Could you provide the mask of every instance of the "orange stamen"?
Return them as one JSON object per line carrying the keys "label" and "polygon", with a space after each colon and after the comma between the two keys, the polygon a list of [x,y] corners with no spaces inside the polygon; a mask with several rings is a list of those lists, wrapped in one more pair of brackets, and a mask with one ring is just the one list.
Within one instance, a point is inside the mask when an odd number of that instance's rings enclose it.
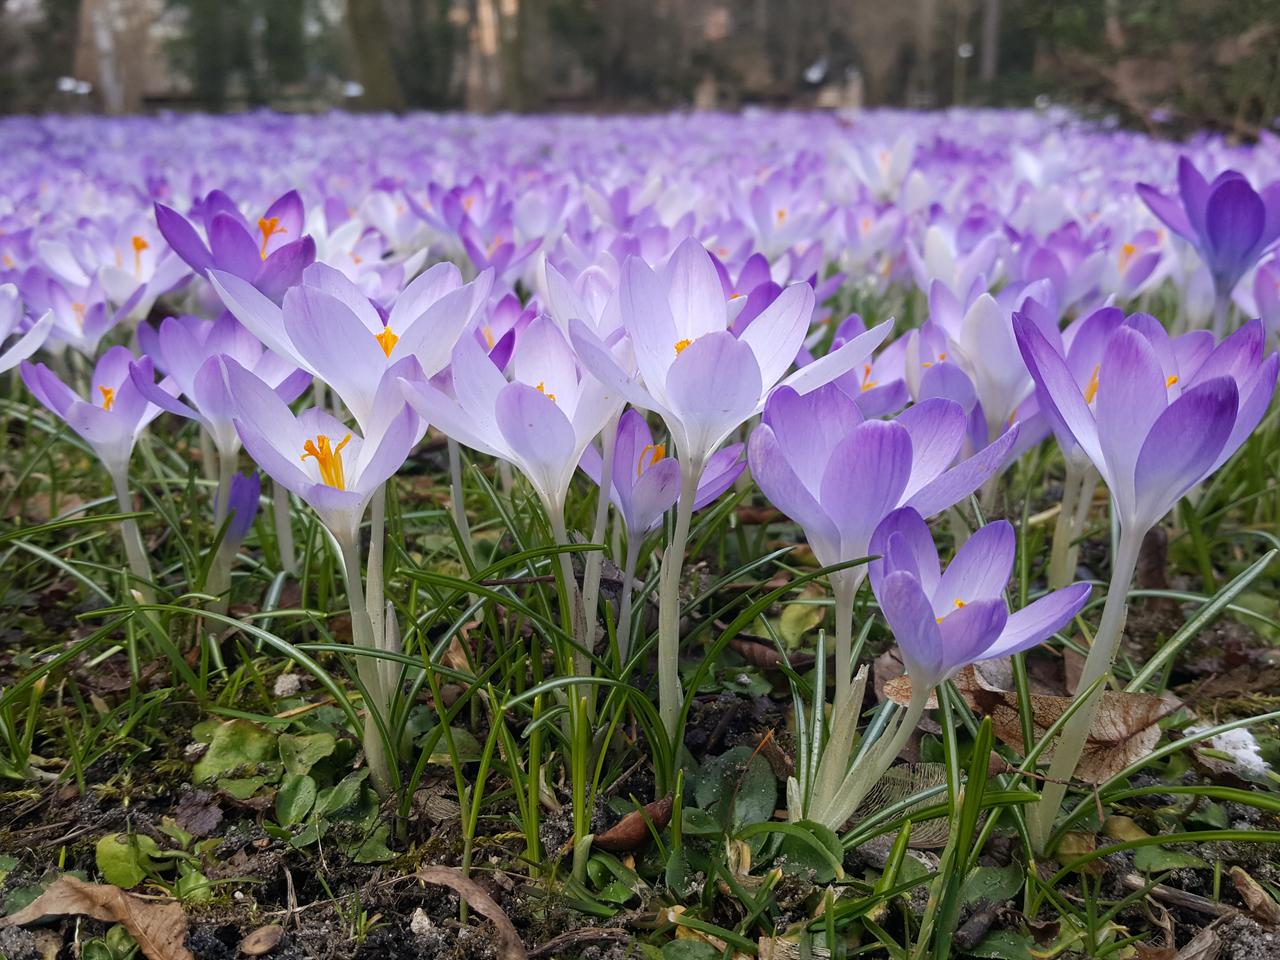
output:
{"label": "orange stamen", "polygon": [[258,219],[258,227],[262,236],[262,241],[260,249],[260,257],[265,260],[267,256],[267,249],[270,238],[277,233],[287,233],[286,229],[280,225],[280,217],[270,217]]}
{"label": "orange stamen", "polygon": [[665,444],[649,444],[642,449],[637,466],[637,477],[641,476],[645,469],[654,465],[665,457]]}
{"label": "orange stamen", "polygon": [[316,459],[322,482],[331,487],[345,491],[345,477],[341,452],[352,437],[348,432],[336,447],[332,447],[330,438],[325,435],[318,435],[314,440],[308,439],[304,444],[304,452],[300,460],[305,461],[309,456]]}
{"label": "orange stamen", "polygon": [[389,358],[393,349],[400,338],[388,327],[384,327],[382,331],[374,336],[384,351],[384,355]]}
{"label": "orange stamen", "polygon": [[103,398],[102,408],[108,412],[112,409],[115,399],[115,389],[107,386],[98,386]]}

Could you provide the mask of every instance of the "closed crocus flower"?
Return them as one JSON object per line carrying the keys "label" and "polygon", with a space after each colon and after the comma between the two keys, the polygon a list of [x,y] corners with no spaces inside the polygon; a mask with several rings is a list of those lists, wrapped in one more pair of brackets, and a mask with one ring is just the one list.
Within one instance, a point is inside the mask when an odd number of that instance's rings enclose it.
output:
{"label": "closed crocus flower", "polygon": [[1221,173],[1211,182],[1207,181],[1187,156],[1181,156],[1178,163],[1176,196],[1167,195],[1149,184],[1139,183],[1136,189],[1153,213],[1171,229],[1193,245],[1212,275],[1216,294],[1215,333],[1223,334],[1231,294],[1238,282],[1280,238],[1280,180],[1260,191],[1254,189],[1242,173],[1231,169]]}

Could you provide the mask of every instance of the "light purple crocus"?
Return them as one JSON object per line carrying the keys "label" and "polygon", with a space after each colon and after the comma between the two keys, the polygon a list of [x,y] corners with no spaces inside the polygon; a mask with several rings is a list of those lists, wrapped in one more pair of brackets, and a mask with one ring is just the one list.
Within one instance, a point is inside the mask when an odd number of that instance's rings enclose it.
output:
{"label": "light purple crocus", "polygon": [[474,338],[462,336],[454,347],[451,367],[453,396],[426,380],[402,380],[404,396],[420,415],[452,438],[476,450],[510,462],[526,475],[555,525],[562,522],[564,503],[572,477],[587,445],[597,435],[621,405],[621,398],[611,395],[599,381],[581,368],[563,333],[550,318],[543,316],[534,319],[516,340],[511,360],[513,379],[509,381]]}
{"label": "light purple crocus", "polygon": [[[43,363],[22,363],[21,376],[34,396],[89,444],[114,479],[123,481],[136,440],[149,423],[161,412],[161,408],[149,402],[130,379],[130,367],[135,361],[133,354],[122,345],[107,350],[98,361],[91,378],[89,399],[80,397]],[[145,372],[151,371],[151,360],[144,357],[137,361]],[[162,390],[174,390],[172,382],[164,382]]]}
{"label": "light purple crocus", "polygon": [[1179,157],[1177,176],[1178,193],[1176,197],[1165,194],[1149,184],[1139,183],[1135,189],[1158,218],[1194,246],[1212,275],[1216,295],[1215,334],[1223,334],[1227,307],[1236,284],[1280,238],[1280,180],[1259,191],[1254,189],[1243,174],[1234,170],[1226,170],[1209,183],[1186,155]]}
{"label": "light purple crocus", "polygon": [[382,425],[381,430],[360,436],[322,409],[312,407],[295,416],[277,392],[234,360],[223,356],[221,363],[237,412],[235,426],[247,452],[270,477],[306,502],[345,548],[354,549],[360,522],[376,490],[400,468],[417,436],[417,417],[396,397],[384,392],[371,420]]}
{"label": "light purple crocus", "polygon": [[227,502],[226,514],[228,522],[223,544],[232,544],[232,549],[238,548],[252,527],[258,512],[261,489],[260,475],[255,470],[247,473],[236,473],[231,481]]}
{"label": "light purple crocus", "polygon": [[456,266],[441,262],[418,277],[401,293],[385,319],[359,288],[338,271],[321,263],[307,268],[300,284],[288,290],[281,308],[241,278],[215,270],[210,271],[211,282],[230,311],[271,350],[324,380],[345,404],[363,430],[370,424],[375,396],[390,369],[409,357],[415,359],[425,376],[433,376],[447,364],[453,344],[487,298],[492,281],[490,272],[465,285]]}
{"label": "light purple crocus", "polygon": [[944,573],[930,529],[918,512],[908,507],[891,513],[878,528],[871,541],[871,552],[879,557],[869,567],[873,591],[898,644],[912,684],[913,694],[924,695],[968,664],[1027,651],[1061,629],[1084,607],[1092,587],[1082,582],[1051,593],[1010,614],[1004,593],[1015,560],[1016,534],[1008,521],[997,521],[980,528],[959,549]]}

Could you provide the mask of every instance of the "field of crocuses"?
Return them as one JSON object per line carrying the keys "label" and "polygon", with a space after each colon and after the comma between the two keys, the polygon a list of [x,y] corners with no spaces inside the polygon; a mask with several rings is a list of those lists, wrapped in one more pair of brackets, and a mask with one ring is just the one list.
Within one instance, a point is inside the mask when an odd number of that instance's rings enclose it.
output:
{"label": "field of crocuses", "polygon": [[0,956],[587,958],[997,957],[1248,958],[1280,955],[1280,656],[1280,429],[1272,402],[1280,359],[1280,151],[1276,144],[1166,143],[1049,112],[679,114],[647,117],[290,116],[0,120],[0,774]]}

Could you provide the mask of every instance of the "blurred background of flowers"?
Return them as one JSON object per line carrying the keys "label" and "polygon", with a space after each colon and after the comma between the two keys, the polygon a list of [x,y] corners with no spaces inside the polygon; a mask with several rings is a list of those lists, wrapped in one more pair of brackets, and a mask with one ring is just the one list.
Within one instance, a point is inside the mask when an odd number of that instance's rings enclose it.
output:
{"label": "blurred background of flowers", "polygon": [[1131,126],[1177,134],[1207,127],[1250,139],[1273,125],[1280,108],[1280,3],[1273,0],[817,0],[0,0],[0,112],[145,112],[165,109],[229,111],[267,107],[287,111],[439,109],[481,111],[608,111],[676,108],[732,109],[751,104],[785,107],[849,108],[884,105],[928,108],[962,104],[1019,105],[1060,103]]}

